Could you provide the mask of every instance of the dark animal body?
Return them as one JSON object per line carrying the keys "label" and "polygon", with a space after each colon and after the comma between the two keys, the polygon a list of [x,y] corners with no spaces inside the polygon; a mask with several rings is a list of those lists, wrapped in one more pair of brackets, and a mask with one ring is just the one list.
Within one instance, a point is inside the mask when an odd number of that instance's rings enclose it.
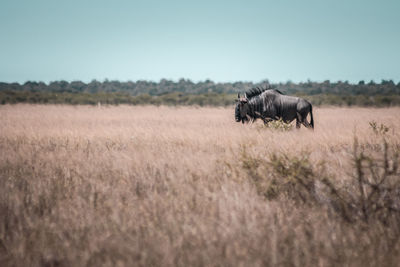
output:
{"label": "dark animal body", "polygon": [[[235,120],[242,123],[255,120],[259,118],[267,123],[273,120],[277,120],[281,119],[286,122],[289,123],[296,119],[296,127],[299,128],[301,124],[308,128],[314,128],[314,124],[312,110],[312,105],[307,100],[297,97],[284,95],[280,91],[273,89],[265,89],[257,87],[250,90],[241,98],[239,93],[235,113]],[[310,124],[307,120],[307,115],[310,114]]]}

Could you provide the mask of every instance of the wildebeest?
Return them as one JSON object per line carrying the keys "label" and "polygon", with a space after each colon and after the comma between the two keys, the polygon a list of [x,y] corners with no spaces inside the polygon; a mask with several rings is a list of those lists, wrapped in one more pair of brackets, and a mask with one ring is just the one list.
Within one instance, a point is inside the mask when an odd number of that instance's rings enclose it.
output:
{"label": "wildebeest", "polygon": [[[282,94],[279,90],[256,87],[246,92],[242,98],[239,93],[235,110],[235,120],[242,123],[250,121],[254,121],[258,118],[262,119],[266,123],[271,122],[269,121],[282,119],[284,122],[289,123],[296,119],[296,128],[300,128],[301,123],[308,128],[314,128],[314,124],[312,110],[312,105],[306,100],[301,98]],[[311,118],[309,123],[306,116],[310,113]]]}

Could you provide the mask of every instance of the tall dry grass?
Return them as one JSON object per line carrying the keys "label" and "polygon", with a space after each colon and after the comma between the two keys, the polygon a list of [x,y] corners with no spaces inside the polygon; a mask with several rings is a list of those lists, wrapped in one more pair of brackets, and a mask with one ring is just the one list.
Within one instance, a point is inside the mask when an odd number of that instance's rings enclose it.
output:
{"label": "tall dry grass", "polygon": [[[267,198],[260,190],[263,184],[280,177],[274,166],[268,165],[273,154],[278,158],[284,155],[289,160],[305,156],[314,179],[318,180],[319,176],[329,177],[336,188],[348,192],[357,192],[349,183],[356,175],[353,146],[355,134],[360,148],[373,158],[379,158],[382,153],[382,137],[371,131],[370,121],[382,123],[390,128],[384,137],[392,150],[400,149],[400,108],[371,109],[361,108],[315,108],[315,131],[305,129],[282,132],[262,128],[260,123],[245,125],[234,122],[233,108],[155,107],[135,107],[125,106],[111,107],[16,105],[0,106],[0,266],[397,266],[400,261],[400,248],[397,221],[382,222],[378,219],[348,222],[342,219],[321,188],[316,201],[299,202],[288,193],[276,198]],[[258,164],[253,172],[246,167],[249,159]],[[397,162],[394,156],[387,161],[392,165]],[[301,168],[295,167],[293,177],[298,177],[296,170]],[[317,190],[322,183],[316,183]]]}

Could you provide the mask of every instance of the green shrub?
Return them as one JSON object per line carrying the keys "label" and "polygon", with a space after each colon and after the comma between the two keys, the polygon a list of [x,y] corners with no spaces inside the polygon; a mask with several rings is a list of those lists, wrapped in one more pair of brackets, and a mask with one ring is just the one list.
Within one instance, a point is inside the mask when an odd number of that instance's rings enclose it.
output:
{"label": "green shrub", "polygon": [[267,123],[262,126],[265,128],[266,128],[279,131],[289,131],[293,129],[293,125],[284,121],[281,119],[277,120],[274,120]]}
{"label": "green shrub", "polygon": [[252,156],[247,153],[246,149],[243,149],[241,156],[242,166],[256,187],[259,194],[270,200],[276,199],[280,197],[285,197],[293,200],[296,202],[309,203],[309,197],[315,198],[315,183],[318,176],[315,169],[309,160],[309,153],[305,153],[301,156],[295,156],[291,157],[286,155],[273,153],[268,160],[262,158]]}

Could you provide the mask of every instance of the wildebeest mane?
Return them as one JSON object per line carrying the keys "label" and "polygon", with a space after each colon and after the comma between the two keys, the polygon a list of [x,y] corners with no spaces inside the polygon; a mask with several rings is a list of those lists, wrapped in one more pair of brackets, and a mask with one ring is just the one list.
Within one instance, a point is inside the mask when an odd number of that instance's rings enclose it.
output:
{"label": "wildebeest mane", "polygon": [[263,86],[257,86],[245,92],[246,97],[249,99],[251,98],[259,95],[265,91],[271,89],[277,92],[278,93],[283,95],[283,93],[276,89],[272,89],[272,87],[268,84],[267,84]]}

